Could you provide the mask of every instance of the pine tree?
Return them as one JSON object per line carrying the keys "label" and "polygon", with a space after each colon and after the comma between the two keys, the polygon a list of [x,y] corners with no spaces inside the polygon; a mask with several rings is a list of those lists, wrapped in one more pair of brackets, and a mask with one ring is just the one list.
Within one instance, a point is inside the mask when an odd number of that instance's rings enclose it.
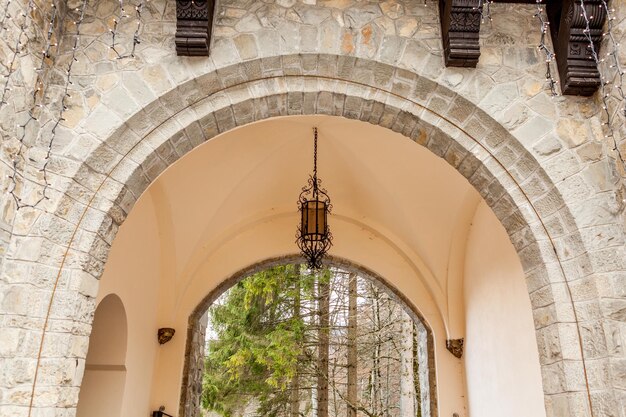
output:
{"label": "pine tree", "polygon": [[254,406],[258,415],[275,417],[413,417],[422,414],[420,398],[415,398],[420,391],[416,355],[423,342],[416,343],[414,323],[393,298],[371,282],[345,271],[328,269],[312,273],[295,265],[272,268],[248,277],[233,287],[209,309],[212,339],[208,344],[204,382],[203,404],[206,409],[213,410],[226,417],[249,416]]}
{"label": "pine tree", "polygon": [[259,411],[271,416],[280,414],[288,400],[290,383],[298,372],[299,363],[304,356],[304,324],[302,316],[293,314],[294,291],[311,280],[300,276],[299,270],[292,265],[272,268],[247,278],[234,286],[223,301],[210,309],[210,320],[217,337],[209,343],[204,380],[203,404],[205,408],[216,411],[225,416],[230,416],[243,408],[252,399],[259,400]]}

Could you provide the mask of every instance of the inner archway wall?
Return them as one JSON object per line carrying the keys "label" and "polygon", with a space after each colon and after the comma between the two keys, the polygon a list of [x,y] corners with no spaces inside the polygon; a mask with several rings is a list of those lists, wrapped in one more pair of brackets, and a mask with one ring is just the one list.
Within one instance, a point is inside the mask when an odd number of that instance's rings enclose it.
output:
{"label": "inner archway wall", "polygon": [[[104,22],[112,15],[113,5],[102,1],[91,13],[91,29],[84,32],[92,41],[83,50],[76,75],[85,98],[72,103],[73,115],[66,120],[65,143],[53,152],[51,199],[40,209],[24,209],[15,213],[9,200],[4,200],[14,227],[3,263],[3,306],[6,326],[15,334],[16,345],[6,361],[8,370],[28,369],[6,383],[33,388],[30,398],[14,406],[30,415],[33,408],[72,407],[82,375],[76,373],[74,359],[84,360],[99,278],[115,233],[139,195],[156,176],[187,151],[220,132],[263,118],[292,114],[332,114],[368,121],[404,133],[450,162],[478,189],[506,228],[522,260],[533,305],[549,415],[586,413],[590,396],[596,416],[609,415],[624,403],[619,378],[624,353],[619,348],[621,324],[618,311],[624,299],[619,284],[626,269],[618,200],[607,163],[596,140],[600,136],[596,105],[587,99],[565,98],[551,101],[541,89],[543,65],[534,49],[530,9],[503,6],[503,24],[496,23],[491,36],[509,35],[512,45],[503,52],[501,44],[485,42],[482,63],[477,70],[443,68],[435,9],[404,3],[382,3],[378,12],[350,2],[315,6],[301,4],[269,5],[268,22],[306,9],[300,18],[273,25],[253,15],[265,10],[254,2],[231,6],[249,10],[247,15],[217,21],[211,59],[176,58],[173,51],[173,31],[160,30],[173,19],[172,4],[156,1],[151,6],[146,33],[135,60],[110,61]],[[75,353],[44,348],[52,335],[79,345]],[[60,385],[41,378],[61,369],[70,377]],[[379,31],[387,20],[398,21],[399,30]],[[420,31],[403,30],[405,20],[419,22]],[[44,402],[43,392],[56,395],[54,403]],[[527,36],[511,36],[520,27]],[[39,282],[36,290],[31,289],[33,275]],[[424,108],[446,116],[448,122]],[[584,372],[580,349],[586,358]],[[428,122],[438,128],[429,132]],[[29,317],[28,327],[20,317]],[[230,6],[223,4],[224,16]]]}

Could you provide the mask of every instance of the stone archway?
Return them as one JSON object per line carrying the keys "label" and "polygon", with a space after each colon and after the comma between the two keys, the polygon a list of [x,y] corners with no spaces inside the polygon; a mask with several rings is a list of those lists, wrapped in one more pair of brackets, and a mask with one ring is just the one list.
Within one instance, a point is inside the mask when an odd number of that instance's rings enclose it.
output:
{"label": "stone archway", "polygon": [[[252,274],[265,270],[274,266],[297,263],[303,263],[300,256],[293,255],[268,260],[251,266],[240,271],[225,280],[216,288],[204,297],[189,316],[185,352],[185,358],[181,388],[179,416],[184,417],[198,417],[198,405],[200,401],[201,390],[204,361],[205,332],[207,324],[204,320],[208,309],[222,294],[234,285]],[[326,266],[339,268],[365,278],[381,288],[384,292],[390,295],[409,315],[419,326],[425,335],[425,348],[427,352],[426,367],[420,371],[420,377],[427,381],[429,410],[424,415],[433,416],[438,416],[436,388],[437,383],[434,353],[434,344],[432,330],[424,319],[419,311],[402,293],[383,278],[361,266],[340,258],[329,256],[325,262]]]}
{"label": "stone archway", "polygon": [[[186,83],[145,107],[94,151],[80,168],[52,214],[38,218],[39,230],[54,243],[49,262],[60,266],[53,275],[58,279],[71,269],[79,287],[94,285],[101,273],[116,231],[138,197],[157,176],[189,150],[218,134],[257,120],[292,114],[328,114],[366,121],[402,133],[446,160],[476,188],[506,228],[523,264],[534,309],[541,356],[547,407],[551,411],[552,404],[572,408],[585,401],[594,381],[573,387],[567,385],[572,371],[581,376],[585,368],[580,324],[571,327],[568,323],[577,322],[569,279],[584,280],[586,272],[577,269],[579,264],[588,265],[586,253],[577,230],[570,231],[571,215],[554,185],[531,155],[503,127],[462,97],[416,74],[381,63],[348,57],[310,54],[284,57],[270,61],[271,69],[263,76],[267,60],[259,59],[221,69]],[[68,295],[78,297],[77,310],[63,316],[72,319],[78,316],[78,311],[92,311],[90,300],[71,290]],[[566,275],[567,260],[573,260],[575,272]],[[347,81],[347,73],[356,74],[361,81]],[[33,392],[42,389],[35,377]],[[573,340],[573,349],[564,347]],[[603,367],[601,360],[593,365]],[[39,360],[36,370],[43,366]]]}

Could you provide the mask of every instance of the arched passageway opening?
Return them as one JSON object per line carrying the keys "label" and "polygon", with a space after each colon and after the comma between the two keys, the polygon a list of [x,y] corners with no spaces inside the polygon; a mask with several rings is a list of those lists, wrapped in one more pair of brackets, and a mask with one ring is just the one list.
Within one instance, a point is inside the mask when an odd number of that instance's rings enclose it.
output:
{"label": "arched passageway opening", "polygon": [[[439,416],[480,412],[491,417],[508,413],[539,416],[544,413],[541,380],[532,313],[523,268],[505,230],[477,191],[445,161],[398,133],[363,122],[329,116],[297,116],[271,119],[228,131],[194,150],[169,168],[147,188],[130,213],[114,241],[99,291],[120,293],[129,311],[129,324],[133,329],[127,360],[137,366],[127,376],[138,384],[148,382],[134,397],[142,400],[124,404],[123,417],[149,412],[162,406],[183,416],[188,404],[186,394],[198,387],[185,378],[190,367],[198,367],[198,359],[185,361],[188,343],[195,337],[193,323],[207,298],[260,268],[297,260],[294,238],[298,217],[295,201],[309,173],[312,145],[311,126],[317,126],[320,132],[319,170],[335,206],[330,222],[336,240],[330,256],[347,269],[351,266],[381,278],[419,314],[432,333],[436,380],[432,392],[437,396]],[[169,343],[159,346],[155,332],[162,327],[176,328],[176,335]],[[447,342],[464,339],[466,355],[455,356],[446,348]],[[513,379],[526,388],[512,396],[501,382]],[[503,338],[516,337],[516,348],[502,348]],[[486,247],[496,258],[484,255]]]}
{"label": "arched passageway opening", "polygon": [[109,294],[99,303],[95,313],[93,325],[78,404],[77,417],[108,417],[120,415],[124,398],[124,392],[126,380],[127,319],[123,303],[117,295]]}
{"label": "arched passageway opening", "polygon": [[[348,415],[427,417],[437,415],[434,394],[435,382],[432,334],[415,312],[382,282],[352,265],[349,270],[330,259],[322,270],[310,271],[300,263],[271,266],[244,277],[213,301],[196,322],[197,334],[202,334],[206,325],[206,337],[192,337],[187,339],[187,361],[204,356],[197,351],[206,349],[204,357],[206,366],[187,366],[189,378],[181,396],[187,403],[181,415],[190,416],[202,415],[196,402],[185,396],[200,391],[196,386],[202,377],[203,394],[202,408],[222,415],[329,416],[335,417]],[[198,314],[215,295],[210,294],[198,309]]]}

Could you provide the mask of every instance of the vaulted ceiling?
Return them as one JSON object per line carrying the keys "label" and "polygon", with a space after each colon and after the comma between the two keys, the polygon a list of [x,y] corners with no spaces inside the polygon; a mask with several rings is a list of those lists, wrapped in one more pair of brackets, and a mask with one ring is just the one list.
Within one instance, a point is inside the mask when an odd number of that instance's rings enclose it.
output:
{"label": "vaulted ceiling", "polygon": [[[444,161],[400,134],[367,123],[329,116],[293,116],[260,122],[225,133],[196,149],[171,167],[152,184],[133,212],[133,216],[148,217],[152,210],[158,230],[160,274],[173,283],[172,290],[181,300],[195,292],[207,292],[198,282],[206,279],[210,266],[224,262],[222,249],[252,230],[270,224],[268,231],[255,238],[257,247],[241,250],[262,258],[298,253],[295,237],[298,221],[297,198],[312,169],[313,125],[319,128],[319,175],[332,200],[333,210],[329,222],[336,242],[330,253],[344,258],[355,252],[370,253],[346,230],[359,229],[367,239],[382,242],[414,269],[413,275],[419,278],[438,308],[444,322],[448,321],[449,287],[461,285],[467,234],[480,197],[467,181]],[[352,261],[366,264],[367,260],[356,258]]]}

